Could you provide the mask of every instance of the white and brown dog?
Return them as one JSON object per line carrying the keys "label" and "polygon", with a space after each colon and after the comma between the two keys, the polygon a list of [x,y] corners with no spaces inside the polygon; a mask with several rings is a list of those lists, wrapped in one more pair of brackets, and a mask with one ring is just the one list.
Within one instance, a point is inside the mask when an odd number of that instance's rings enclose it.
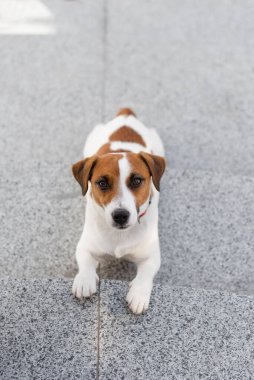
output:
{"label": "white and brown dog", "polygon": [[140,314],[148,308],[154,277],[160,266],[160,250],[158,234],[158,208],[160,180],[165,168],[164,149],[160,138],[155,130],[144,126],[130,109],[122,109],[113,120],[106,124],[96,126],[88,136],[84,150],[84,159],[73,165],[73,173],[75,178],[81,186],[83,194],[87,199],[84,229],[76,250],[76,255],[79,271],[74,280],[72,292],[79,299],[89,297],[96,292],[98,277],[96,271],[99,262],[106,254],[119,258],[123,257],[137,264],[137,274],[131,283],[126,299],[133,313]]}

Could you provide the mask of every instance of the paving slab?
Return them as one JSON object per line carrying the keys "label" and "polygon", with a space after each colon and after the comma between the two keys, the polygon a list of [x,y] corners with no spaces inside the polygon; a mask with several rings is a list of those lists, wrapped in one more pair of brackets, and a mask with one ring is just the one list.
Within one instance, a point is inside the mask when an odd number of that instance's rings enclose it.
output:
{"label": "paving slab", "polygon": [[[199,171],[168,169],[162,182],[162,188],[160,204],[159,229],[162,258],[161,268],[155,279],[156,282],[173,286],[188,286],[209,289],[217,289],[254,294],[254,258],[253,254],[254,248],[254,181],[252,177],[228,176],[222,173],[215,173]],[[103,268],[102,273],[104,277],[120,279],[121,278],[130,279],[136,274],[133,266],[116,261],[113,265],[109,264]]]}
{"label": "paving slab", "polygon": [[[82,151],[87,133],[102,117],[103,35],[103,12],[102,1],[69,1],[52,0],[43,2],[53,15],[55,35],[0,35],[0,48],[1,52],[0,69],[1,74],[0,81],[1,94],[0,101],[0,119],[1,181],[0,186],[2,235],[1,233],[0,276],[25,277],[72,277],[76,270],[74,259],[75,246],[81,233],[84,210],[80,204],[79,192],[72,178],[70,168],[72,163],[82,158]],[[23,2],[23,7],[30,6]]]}
{"label": "paving slab", "polygon": [[0,317],[1,334],[0,339],[0,378],[5,380],[52,379],[96,379],[97,350],[97,298],[95,297],[92,302],[82,304],[73,299],[70,293],[71,282],[64,280],[29,280],[1,279],[0,284],[0,296],[1,300]]}
{"label": "paving slab", "polygon": [[254,371],[254,337],[253,333],[254,329],[253,315],[254,297],[242,296],[214,291],[197,290],[156,285],[153,290],[150,308],[144,316],[133,316],[128,310],[124,298],[128,287],[126,283],[106,281],[101,284],[100,307],[100,362],[99,373],[101,379],[172,379],[176,380],[211,379],[215,380],[226,379],[252,379]]}
{"label": "paving slab", "polygon": [[146,124],[157,128],[164,141],[169,162],[175,167],[183,168],[225,171],[237,174],[254,175],[254,132],[253,128],[254,112],[252,105],[254,101],[254,4],[252,0],[238,0],[231,2],[227,0],[215,1],[206,0],[154,1],[141,0],[138,4],[133,0],[108,0],[107,5],[106,68],[106,95],[105,118],[112,117],[112,112],[120,106],[131,106]]}
{"label": "paving slab", "polygon": [[102,113],[103,40],[103,12],[102,1],[68,1],[55,0],[44,2],[54,17],[55,35],[0,35],[0,48],[1,52],[0,69],[1,74],[0,83],[1,92],[0,105],[0,127],[1,132],[0,147],[2,153],[1,166],[14,166],[34,160],[62,160],[68,163],[74,162],[82,157],[82,151],[86,135],[95,124],[101,121]]}
{"label": "paving slab", "polygon": [[174,285],[210,288],[240,292],[254,293],[254,282],[253,278],[254,264],[253,252],[254,248],[254,178],[242,177],[226,177],[223,173],[215,174],[208,172],[186,171],[169,171],[164,180],[164,193],[161,200],[159,221],[162,253],[162,266],[157,281]]}
{"label": "paving slab", "polygon": [[[217,289],[254,294],[254,282],[253,278],[254,266],[253,252],[254,248],[254,181],[252,177],[226,176],[220,173],[197,171],[184,171],[168,169],[163,180],[160,207],[159,229],[162,255],[162,265],[155,281],[173,286],[187,286]],[[19,278],[30,277],[74,277],[77,267],[75,261],[75,249],[83,228],[85,204],[78,187],[71,174],[70,167],[61,162],[41,163],[36,161],[17,172],[11,169],[3,172],[0,182],[0,198],[2,206],[0,217],[2,227],[0,265],[0,277],[9,276]],[[112,260],[106,265],[102,265],[100,269],[101,277],[130,280],[135,274],[135,266],[122,261]]]}
{"label": "paving slab", "polygon": [[84,202],[71,173],[71,167],[62,162],[45,162],[35,161],[20,165],[20,169],[14,168],[7,168],[2,173],[0,181],[0,195],[1,205],[0,218],[1,222],[0,277],[29,278],[73,277],[77,269],[74,257],[75,253],[75,248],[82,231],[82,225],[84,218]]}

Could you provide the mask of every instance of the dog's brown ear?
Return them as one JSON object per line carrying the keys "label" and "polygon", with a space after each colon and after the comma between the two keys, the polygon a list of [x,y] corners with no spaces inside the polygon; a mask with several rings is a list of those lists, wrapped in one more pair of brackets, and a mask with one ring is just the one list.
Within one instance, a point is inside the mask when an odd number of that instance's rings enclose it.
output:
{"label": "dog's brown ear", "polygon": [[165,170],[166,165],[166,161],[163,157],[143,152],[139,152],[140,156],[147,166],[152,177],[153,183],[155,187],[159,192],[160,190],[160,180]]}
{"label": "dog's brown ear", "polygon": [[78,163],[73,164],[72,169],[73,174],[75,178],[80,185],[82,189],[82,194],[85,195],[87,191],[88,187],[88,181],[90,180],[94,166],[95,166],[97,157],[96,156],[92,156],[92,157],[87,158],[77,162]]}

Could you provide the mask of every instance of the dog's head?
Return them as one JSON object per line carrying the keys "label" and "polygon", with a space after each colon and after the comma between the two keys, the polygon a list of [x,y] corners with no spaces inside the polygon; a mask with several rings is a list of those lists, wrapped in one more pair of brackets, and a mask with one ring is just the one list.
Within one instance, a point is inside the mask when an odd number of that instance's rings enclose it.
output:
{"label": "dog's head", "polygon": [[109,226],[119,229],[126,229],[135,225],[140,215],[141,211],[146,209],[149,203],[152,187],[152,183],[158,192],[160,188],[160,180],[165,168],[165,158],[143,152],[137,154],[129,152],[127,153],[121,153],[107,154],[99,156],[95,155],[75,163],[72,168],[73,174],[75,178],[81,186],[83,195],[85,195],[89,186],[90,195],[102,211]]}

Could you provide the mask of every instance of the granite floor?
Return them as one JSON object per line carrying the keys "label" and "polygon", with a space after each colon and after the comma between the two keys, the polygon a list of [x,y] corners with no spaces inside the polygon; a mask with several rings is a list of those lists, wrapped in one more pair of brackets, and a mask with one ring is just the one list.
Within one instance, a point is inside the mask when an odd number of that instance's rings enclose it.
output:
{"label": "granite floor", "polygon": [[[254,3],[250,0],[191,1],[183,0],[122,0],[29,0],[18,4],[17,0],[0,0],[0,148],[1,152],[0,171],[1,230],[0,243],[0,380],[57,379],[212,379],[254,379],[254,328],[253,324],[254,288],[254,102]],[[158,130],[165,144],[168,166],[162,184],[160,207],[160,236],[162,256],[162,267],[156,278],[150,308],[146,314],[139,317],[131,315],[124,300],[128,281],[135,276],[135,267],[126,262],[114,260],[100,268],[100,284],[97,295],[85,303],[77,302],[70,293],[71,281],[77,270],[74,254],[84,219],[84,201],[71,174],[71,164],[81,158],[86,135],[95,124],[112,118],[121,106],[131,106],[141,120]],[[20,9],[24,9],[19,21],[15,18]]]}

